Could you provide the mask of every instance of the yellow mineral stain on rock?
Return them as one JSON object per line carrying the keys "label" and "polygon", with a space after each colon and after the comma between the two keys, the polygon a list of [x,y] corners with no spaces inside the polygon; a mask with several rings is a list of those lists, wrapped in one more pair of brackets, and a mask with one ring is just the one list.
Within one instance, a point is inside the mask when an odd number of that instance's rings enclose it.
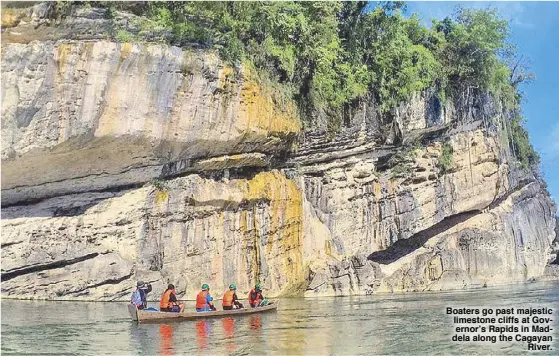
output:
{"label": "yellow mineral stain on rock", "polygon": [[388,194],[389,196],[393,196],[395,191],[395,187],[399,185],[398,184],[395,180],[388,180],[387,185]]}
{"label": "yellow mineral stain on rock", "polygon": [[220,71],[219,78],[219,84],[218,84],[220,89],[226,91],[230,88],[231,83],[231,79],[234,75],[232,66],[226,66]]}
{"label": "yellow mineral stain on rock", "polygon": [[58,71],[60,75],[63,75],[67,63],[68,57],[71,52],[74,45],[70,43],[62,43],[57,46],[56,51],[56,59],[58,66]]}
{"label": "yellow mineral stain on rock", "polygon": [[291,101],[287,101],[281,106],[273,102],[271,95],[264,92],[261,85],[254,79],[254,75],[247,68],[245,71],[245,78],[241,92],[241,102],[238,114],[238,121],[246,123],[247,132],[262,130],[269,134],[278,136],[282,136],[299,133],[301,128],[296,109],[294,105]]}
{"label": "yellow mineral stain on rock", "polygon": [[228,118],[232,116],[230,113],[233,107],[235,106],[233,101],[237,100],[234,96],[237,91],[236,89],[235,74],[233,68],[230,66],[226,66],[219,71],[218,86],[219,92],[220,90],[220,95],[216,98],[212,95],[210,98],[211,102],[210,104],[213,109],[215,104],[214,100],[217,99],[219,103],[217,118],[217,123],[222,123],[227,122]]}
{"label": "yellow mineral stain on rock", "polygon": [[[108,89],[108,95],[106,95],[106,102],[105,109],[99,120],[98,127],[95,133],[96,137],[119,135],[125,126],[122,122],[126,112],[121,107],[121,97],[127,93],[121,91],[119,85],[122,81],[122,78],[116,76]],[[121,123],[119,127],[119,122]]]}
{"label": "yellow mineral stain on rock", "polygon": [[243,236],[247,234],[247,211],[243,210],[241,210],[240,226],[240,230]]}
{"label": "yellow mineral stain on rock", "polygon": [[67,64],[72,52],[74,45],[69,43],[63,43],[56,46],[54,54],[58,69],[54,77],[54,83],[55,81],[54,89],[56,93],[56,99],[61,110],[59,110],[58,137],[58,142],[63,142],[67,140],[69,132],[68,133],[69,112],[69,108],[67,104],[64,90],[66,86],[65,83],[68,79],[67,77],[73,75],[73,70],[67,70]]}
{"label": "yellow mineral stain on rock", "polygon": [[32,19],[27,16],[29,12],[29,8],[9,8],[3,7],[1,13],[1,23],[0,25],[3,29],[11,27],[17,26],[22,19],[28,22]]}
{"label": "yellow mineral stain on rock", "polygon": [[154,204],[157,205],[162,205],[162,204],[167,202],[168,198],[168,191],[166,190],[156,190],[155,195]]}
{"label": "yellow mineral stain on rock", "polygon": [[128,42],[123,42],[125,43],[121,43],[120,48],[120,61],[122,61],[126,59],[130,56],[133,46],[133,44]]}
{"label": "yellow mineral stain on rock", "polygon": [[373,192],[374,196],[377,201],[381,199],[381,186],[380,182],[376,181],[374,182],[373,183]]}
{"label": "yellow mineral stain on rock", "polygon": [[[302,193],[296,184],[277,171],[259,173],[252,179],[247,182],[247,199],[253,201],[268,201],[270,208],[269,227],[267,227],[269,233],[265,254],[258,257],[271,260],[279,255],[282,260],[275,263],[281,267],[281,272],[288,284],[281,287],[283,291],[288,290],[294,285],[301,283],[304,279],[304,272],[302,254],[302,218],[303,214]],[[260,229],[255,219],[255,230]],[[260,245],[258,237],[255,242]]]}
{"label": "yellow mineral stain on rock", "polygon": [[255,249],[249,256],[249,241],[253,241],[253,243],[259,243],[259,241],[254,241],[254,225],[249,228],[248,224],[249,218],[249,211],[245,210],[241,210],[240,213],[241,214],[240,221],[240,230],[242,238],[242,250],[247,254],[241,258],[241,271],[252,271],[252,273],[249,277],[247,274],[247,280],[250,284],[254,284],[260,277],[260,266],[258,252],[259,251]]}
{"label": "yellow mineral stain on rock", "polygon": [[330,240],[326,240],[325,243],[325,254],[329,256],[332,256],[332,245]]}

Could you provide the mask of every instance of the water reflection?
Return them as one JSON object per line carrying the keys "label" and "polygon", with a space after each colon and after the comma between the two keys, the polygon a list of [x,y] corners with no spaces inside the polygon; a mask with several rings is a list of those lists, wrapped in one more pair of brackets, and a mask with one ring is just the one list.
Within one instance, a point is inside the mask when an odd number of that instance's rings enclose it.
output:
{"label": "water reflection", "polygon": [[222,324],[224,332],[226,346],[226,350],[229,351],[234,351],[236,348],[235,340],[234,336],[235,332],[235,319],[228,317],[230,318],[226,318],[222,319]]}
{"label": "water reflection", "polygon": [[[257,353],[261,354],[261,350],[266,348],[264,345],[267,343],[263,337],[261,336],[262,332],[262,322],[261,315],[252,315],[248,317],[248,323],[244,319],[242,324],[246,325],[248,324],[248,329],[245,329],[249,338],[247,339],[248,341],[250,353],[254,353],[253,347],[256,347]],[[261,345],[259,347],[255,345]]]}
{"label": "water reflection", "polygon": [[199,349],[206,349],[208,345],[208,339],[211,335],[211,322],[208,320],[200,320],[196,322],[196,331],[198,346]]}
{"label": "water reflection", "polygon": [[141,354],[151,346],[150,336],[147,329],[141,327],[141,326],[134,322],[129,324],[130,328],[130,343],[132,347],[136,352],[136,354]]}
{"label": "water reflection", "polygon": [[[285,299],[277,312],[207,320],[140,324],[130,321],[125,303],[30,302],[2,300],[1,326],[2,332],[1,354],[77,354],[86,356],[113,355],[241,355],[265,354],[275,356],[292,355],[391,355],[395,354],[426,355],[435,354],[480,355],[491,354],[526,355],[526,344],[518,342],[484,345],[469,343],[453,343],[451,339],[453,331],[445,311],[446,306],[496,306],[507,308],[525,305],[556,307],[559,303],[559,283],[549,284],[533,284],[471,291],[401,295],[383,295],[349,298]],[[559,344],[554,337],[553,349],[559,349]]]}
{"label": "water reflection", "polygon": [[261,319],[260,315],[253,315],[255,316],[250,316],[249,321],[249,327],[251,330],[255,330],[257,331],[253,333],[258,336],[260,332],[259,332],[262,326]]}
{"label": "water reflection", "polygon": [[173,344],[173,325],[163,324],[159,326],[160,342],[160,347],[159,354],[167,356],[174,355]]}

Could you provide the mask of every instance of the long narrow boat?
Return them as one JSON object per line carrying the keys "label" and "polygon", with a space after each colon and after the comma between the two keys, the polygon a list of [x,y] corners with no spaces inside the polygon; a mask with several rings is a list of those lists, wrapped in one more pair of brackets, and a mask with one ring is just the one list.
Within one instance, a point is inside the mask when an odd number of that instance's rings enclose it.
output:
{"label": "long narrow boat", "polygon": [[151,322],[177,320],[175,321],[184,320],[191,320],[196,319],[244,315],[278,310],[277,309],[279,302],[277,301],[261,307],[241,309],[203,312],[184,312],[182,313],[170,312],[150,311],[138,310],[134,304],[128,304],[128,310],[133,321],[142,322]]}

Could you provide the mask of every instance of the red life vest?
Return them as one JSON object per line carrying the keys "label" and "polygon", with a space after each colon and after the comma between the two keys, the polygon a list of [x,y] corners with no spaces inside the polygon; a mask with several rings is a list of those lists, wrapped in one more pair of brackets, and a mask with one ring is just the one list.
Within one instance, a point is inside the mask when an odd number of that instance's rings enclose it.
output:
{"label": "red life vest", "polygon": [[174,294],[173,290],[169,290],[171,289],[165,291],[160,301],[160,309],[172,308],[173,307],[175,303],[171,302],[170,299],[171,294]]}
{"label": "red life vest", "polygon": [[222,306],[227,307],[229,307],[233,305],[233,300],[235,293],[235,291],[233,290],[229,290],[224,293],[222,302]]}
{"label": "red life vest", "polygon": [[195,308],[198,309],[205,308],[207,304],[206,298],[208,294],[208,291],[202,291],[200,292],[199,292],[196,298],[196,304]]}
{"label": "red life vest", "polygon": [[254,289],[249,292],[249,294],[248,298],[250,306],[254,306],[258,304],[261,300],[261,296],[262,296],[261,292],[258,292]]}

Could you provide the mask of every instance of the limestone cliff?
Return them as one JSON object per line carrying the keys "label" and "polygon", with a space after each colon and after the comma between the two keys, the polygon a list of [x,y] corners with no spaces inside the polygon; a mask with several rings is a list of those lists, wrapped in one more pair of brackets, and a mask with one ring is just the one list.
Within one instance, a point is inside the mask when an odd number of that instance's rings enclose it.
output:
{"label": "limestone cliff", "polygon": [[[556,278],[555,207],[539,177],[514,163],[500,137],[498,104],[483,97],[466,113],[434,101],[427,92],[398,109],[395,118],[387,127],[372,104],[365,102],[334,138],[317,124],[302,131],[295,105],[259,81],[256,73],[246,66],[230,67],[211,51],[179,48],[157,43],[117,43],[106,40],[107,23],[100,9],[81,9],[71,16],[51,24],[45,4],[2,14],[2,297],[110,300],[127,299],[138,278],[153,283],[155,299],[169,282],[177,284],[180,298],[193,298],[201,283],[209,282],[218,298],[229,283],[236,282],[243,295],[258,280],[269,295],[338,295],[461,288],[525,281],[539,277]],[[132,23],[131,15],[120,13],[117,21]]]}

